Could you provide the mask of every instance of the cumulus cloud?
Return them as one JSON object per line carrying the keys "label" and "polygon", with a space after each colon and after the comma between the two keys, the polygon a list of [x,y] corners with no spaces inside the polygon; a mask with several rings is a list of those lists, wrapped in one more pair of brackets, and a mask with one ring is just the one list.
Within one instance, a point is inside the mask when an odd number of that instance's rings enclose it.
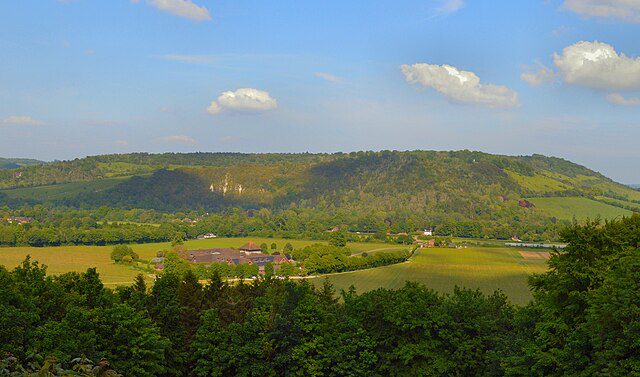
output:
{"label": "cumulus cloud", "polygon": [[167,136],[160,138],[161,141],[171,143],[175,143],[189,145],[196,145],[197,141],[191,137],[184,135],[169,135],[171,136]]}
{"label": "cumulus cloud", "polygon": [[521,74],[520,78],[524,81],[533,86],[538,86],[545,83],[552,82],[555,80],[555,73],[551,69],[547,67],[542,65],[538,65],[537,67],[528,67],[526,71]]}
{"label": "cumulus cloud", "polygon": [[480,78],[472,72],[460,70],[450,65],[437,65],[420,63],[422,64],[402,65],[400,68],[405,77],[406,81],[411,84],[416,84],[434,89],[453,102],[465,104],[474,104],[492,107],[513,107],[519,105],[518,96],[516,92],[506,87],[492,84],[484,84],[480,83]]}
{"label": "cumulus cloud", "polygon": [[18,115],[13,115],[6,118],[5,118],[3,123],[9,125],[20,125],[35,126],[42,125],[45,123],[41,121],[36,119],[35,119],[30,116]]}
{"label": "cumulus cloud", "polygon": [[611,93],[606,96],[607,101],[611,103],[612,104],[622,106],[640,106],[640,98],[636,97],[632,97],[626,98],[622,95],[619,93]]}
{"label": "cumulus cloud", "polygon": [[[149,4],[162,11],[181,17],[196,21],[207,21],[211,20],[211,16],[207,8],[203,6],[199,6],[190,0],[148,0]],[[139,1],[135,0],[132,2],[136,3]]]}
{"label": "cumulus cloud", "polygon": [[275,109],[277,108],[277,101],[267,92],[252,88],[241,88],[234,91],[224,91],[214,102],[213,100],[207,110],[211,114],[218,114],[224,111],[243,112],[262,112]]}
{"label": "cumulus cloud", "polygon": [[582,41],[562,49],[562,54],[553,54],[553,60],[559,74],[566,83],[598,89],[610,90],[615,89],[640,89],[640,58],[629,57],[622,53],[618,54],[612,46],[606,43]]}
{"label": "cumulus cloud", "polygon": [[636,0],[565,0],[563,7],[582,16],[591,17],[614,18],[632,22],[640,22],[640,1]]}
{"label": "cumulus cloud", "polygon": [[343,80],[341,78],[329,73],[323,72],[315,72],[314,75],[315,77],[323,79],[327,81],[337,83],[337,82],[341,82]]}

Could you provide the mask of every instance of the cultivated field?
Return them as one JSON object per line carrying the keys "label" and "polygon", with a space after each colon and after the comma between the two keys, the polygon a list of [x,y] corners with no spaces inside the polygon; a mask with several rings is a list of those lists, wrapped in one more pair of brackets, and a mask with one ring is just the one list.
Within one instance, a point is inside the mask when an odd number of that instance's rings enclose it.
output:
{"label": "cultivated field", "polygon": [[527,284],[529,274],[546,272],[546,258],[524,258],[518,249],[506,248],[487,248],[480,247],[463,249],[441,248],[419,249],[410,261],[400,264],[372,269],[331,275],[311,280],[318,285],[326,278],[338,289],[347,289],[353,284],[359,293],[379,288],[398,288],[404,285],[406,281],[416,281],[440,292],[451,292],[456,285],[473,288],[478,288],[487,294],[499,289],[505,292],[513,303],[526,304],[532,297]]}
{"label": "cultivated field", "polygon": [[[26,247],[0,248],[0,264],[12,269],[22,262],[27,255],[31,255],[32,259],[48,266],[48,273],[53,274],[59,274],[71,271],[82,272],[91,267],[96,267],[102,278],[104,283],[111,286],[127,284],[131,283],[139,271],[127,266],[113,263],[109,258],[113,246],[63,246],[61,247]],[[291,243],[294,248],[300,248],[321,241],[276,239],[266,238],[216,238],[203,240],[190,240],[185,243],[188,249],[223,247],[238,248],[250,240],[259,245],[264,242],[270,246],[275,242],[280,250],[287,243]],[[168,250],[172,247],[169,242],[131,245],[133,249],[139,254],[141,259],[147,260],[156,256],[156,252],[160,250]],[[400,248],[390,244],[372,243],[351,243],[347,246],[355,253],[365,251],[371,252],[382,249],[396,250]]]}

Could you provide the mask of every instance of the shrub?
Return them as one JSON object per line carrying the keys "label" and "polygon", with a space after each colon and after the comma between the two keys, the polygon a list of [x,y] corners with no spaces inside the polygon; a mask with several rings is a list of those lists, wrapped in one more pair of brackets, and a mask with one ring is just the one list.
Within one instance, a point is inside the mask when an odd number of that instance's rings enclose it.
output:
{"label": "shrub", "polygon": [[111,254],[111,259],[117,262],[122,262],[124,257],[129,256],[131,259],[131,261],[136,260],[140,257],[136,254],[130,246],[126,245],[118,245],[113,247]]}

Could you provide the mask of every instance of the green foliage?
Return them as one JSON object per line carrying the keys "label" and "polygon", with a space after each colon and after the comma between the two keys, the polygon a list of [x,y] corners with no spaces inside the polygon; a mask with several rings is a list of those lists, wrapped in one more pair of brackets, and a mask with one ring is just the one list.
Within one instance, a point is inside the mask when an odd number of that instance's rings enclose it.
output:
{"label": "green foliage", "polygon": [[329,240],[330,245],[336,247],[345,247],[347,243],[346,233],[343,231],[332,232],[330,239]]}
{"label": "green foliage", "polygon": [[302,263],[306,271],[310,274],[319,274],[350,271],[399,263],[407,260],[409,255],[406,251],[384,252],[378,252],[372,255],[363,255],[350,257],[351,252],[347,248],[321,244],[314,244],[293,252],[292,255],[295,260]]}
{"label": "green foliage", "polygon": [[139,259],[138,253],[135,253],[131,247],[127,245],[118,245],[113,247],[111,254],[111,259],[117,262],[130,262]]}

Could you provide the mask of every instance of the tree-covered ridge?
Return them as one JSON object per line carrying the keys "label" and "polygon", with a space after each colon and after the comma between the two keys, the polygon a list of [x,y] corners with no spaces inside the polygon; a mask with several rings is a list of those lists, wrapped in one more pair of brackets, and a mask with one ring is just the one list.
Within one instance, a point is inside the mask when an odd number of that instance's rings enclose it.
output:
{"label": "tree-covered ridge", "polygon": [[[526,200],[538,197],[560,198],[566,197],[583,198],[589,203],[599,202],[613,213],[640,210],[640,192],[617,183],[584,167],[562,159],[537,155],[520,157],[495,155],[468,151],[447,152],[421,151],[397,152],[384,151],[328,154],[243,154],[236,153],[140,154],[98,156],[19,170],[23,176],[0,179],[0,185],[9,185],[48,182],[86,181],[0,191],[0,201],[13,209],[38,204],[88,209],[103,206],[128,209],[139,208],[168,212],[197,210],[201,213],[227,213],[234,210],[247,211],[249,218],[257,211],[266,210],[273,217],[305,217],[319,232],[346,223],[351,230],[372,232],[413,231],[434,226],[445,231],[440,234],[479,237],[509,238],[515,235],[529,239],[553,239],[555,223],[572,219],[572,213],[552,214]],[[299,229],[293,235],[308,234],[307,229]],[[292,228],[283,224],[274,228]]]}
{"label": "tree-covered ridge", "polygon": [[0,169],[17,169],[21,167],[31,166],[44,164],[45,162],[33,159],[17,158],[4,158],[0,157]]}
{"label": "tree-covered ridge", "polygon": [[191,271],[163,274],[149,290],[141,275],[133,286],[112,290],[104,287],[94,269],[47,278],[45,268],[28,260],[11,272],[0,266],[0,355],[8,355],[0,364],[12,368],[28,363],[34,355],[53,356],[68,368],[80,354],[92,360],[107,359],[114,369],[126,376],[253,376],[323,375],[328,376],[440,376],[631,376],[640,373],[640,347],[637,338],[640,322],[640,214],[619,220],[572,225],[561,232],[569,247],[562,252],[552,252],[548,272],[531,278],[535,301],[524,307],[512,306],[500,291],[488,296],[474,290],[457,289],[451,294],[440,294],[412,282],[397,290],[380,289],[359,295],[351,290],[337,294],[328,283],[318,288],[307,283],[273,278],[229,284],[214,273],[204,286]]}

